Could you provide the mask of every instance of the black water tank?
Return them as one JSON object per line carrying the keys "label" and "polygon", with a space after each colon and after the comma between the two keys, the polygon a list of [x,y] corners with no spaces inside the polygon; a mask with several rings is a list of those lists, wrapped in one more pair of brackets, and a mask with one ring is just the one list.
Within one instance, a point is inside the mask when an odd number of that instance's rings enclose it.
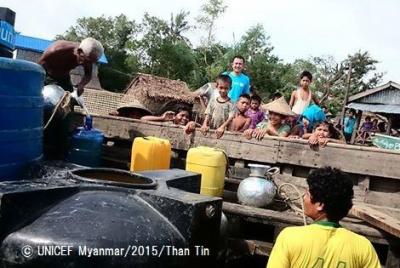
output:
{"label": "black water tank", "polygon": [[[88,169],[83,169],[68,176],[74,180],[55,178],[50,186],[40,182],[20,182],[17,186],[11,182],[0,183],[0,240],[1,238],[0,257],[1,267],[160,267],[210,267],[216,252],[222,203],[222,199],[203,196],[184,191],[188,189],[198,191],[200,184],[200,176],[194,173],[178,170],[153,171],[136,174],[118,170],[99,169],[92,171]],[[203,248],[209,250],[210,256],[201,256]],[[131,177],[134,186],[125,187]],[[124,182],[117,182],[115,176],[119,176]],[[111,182],[97,178],[110,178]],[[106,172],[108,176],[102,176],[101,172]],[[58,179],[60,186],[55,186]],[[86,176],[86,180],[81,177]]]}

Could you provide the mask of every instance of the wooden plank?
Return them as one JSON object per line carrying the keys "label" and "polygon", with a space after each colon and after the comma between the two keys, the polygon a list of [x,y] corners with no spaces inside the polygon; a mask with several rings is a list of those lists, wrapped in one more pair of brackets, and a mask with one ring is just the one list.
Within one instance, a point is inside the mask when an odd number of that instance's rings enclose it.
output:
{"label": "wooden plank", "polygon": [[400,237],[400,220],[398,220],[363,204],[356,204],[351,208],[351,213],[357,217],[395,236]]}
{"label": "wooden plank", "polygon": [[233,250],[242,254],[250,255],[254,255],[269,256],[272,250],[273,244],[268,242],[253,240],[240,239],[228,238],[227,244],[229,248]]}
{"label": "wooden plank", "polygon": [[[340,168],[347,172],[358,174],[400,179],[400,173],[398,165],[400,161],[400,152],[357,146],[338,144],[330,144],[316,152],[311,150],[306,142],[301,140],[289,140],[284,138],[274,137],[266,137],[261,141],[257,141],[253,139],[249,141],[240,135],[228,132],[220,139],[213,138],[214,134],[210,134],[206,137],[197,131],[191,136],[184,135],[182,127],[177,126],[146,122],[138,120],[122,118],[110,116],[99,116],[93,115],[94,127],[101,129],[105,133],[106,137],[115,137],[130,140],[137,136],[156,136],[166,138],[170,140],[174,149],[187,150],[191,147],[200,145],[214,147],[224,149],[230,158],[273,164],[277,163],[284,164],[290,164],[314,168],[328,165]],[[75,114],[76,124],[81,125],[83,115]],[[357,166],[353,163],[357,160]]]}
{"label": "wooden plank", "polygon": [[[255,208],[238,204],[226,202],[223,202],[223,211],[227,214],[239,216],[244,219],[254,222],[258,222],[264,224],[294,226],[293,225],[299,226],[303,225],[302,217],[293,213],[273,211],[273,210],[259,208]],[[377,243],[390,244],[391,238],[386,235],[379,230],[375,228],[362,224],[342,221],[341,223],[344,227],[357,233],[366,236],[370,240]],[[308,223],[312,223],[309,220]]]}
{"label": "wooden plank", "polygon": [[400,171],[398,164],[400,161],[400,154],[384,152],[378,150],[368,149],[357,146],[335,144],[329,145],[316,151],[311,150],[307,144],[300,143],[296,141],[280,141],[278,157],[278,163],[286,164],[290,164],[315,168],[328,165],[330,166],[339,168],[346,172],[383,177],[400,179]]}
{"label": "wooden plank", "polygon": [[366,194],[365,199],[365,203],[381,206],[393,208],[400,209],[400,192],[394,193],[379,192],[373,191],[368,191]]}

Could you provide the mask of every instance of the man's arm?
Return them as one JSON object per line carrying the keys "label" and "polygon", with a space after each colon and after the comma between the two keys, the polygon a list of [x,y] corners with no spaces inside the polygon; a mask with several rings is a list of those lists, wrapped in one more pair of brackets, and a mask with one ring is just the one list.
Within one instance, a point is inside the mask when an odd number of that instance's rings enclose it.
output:
{"label": "man's arm", "polygon": [[223,135],[226,128],[231,122],[233,120],[234,116],[230,116],[221,126],[216,129],[216,132],[217,138],[223,137],[221,136]]}
{"label": "man's arm", "polygon": [[78,95],[79,96],[83,93],[85,85],[87,85],[90,81],[92,77],[93,64],[88,64],[82,67],[84,67],[84,75],[81,80],[79,84],[77,85]]}
{"label": "man's arm", "polygon": [[242,127],[240,131],[242,132],[246,130],[250,127],[251,122],[251,118],[247,118],[245,123],[243,127]]}
{"label": "man's arm", "polygon": [[290,108],[293,108],[294,102],[295,104],[296,96],[296,91],[293,91],[291,95],[291,97],[289,103]]}
{"label": "man's arm", "polygon": [[315,94],[312,94],[312,98],[315,104],[319,105],[320,103],[320,101]]}
{"label": "man's arm", "polygon": [[290,268],[290,265],[287,246],[285,242],[285,230],[283,230],[278,236],[278,237],[274,245],[272,250],[266,267],[269,268]]}
{"label": "man's arm", "polygon": [[250,94],[250,79],[248,76],[247,81],[247,83],[244,88],[243,93],[246,94]]}

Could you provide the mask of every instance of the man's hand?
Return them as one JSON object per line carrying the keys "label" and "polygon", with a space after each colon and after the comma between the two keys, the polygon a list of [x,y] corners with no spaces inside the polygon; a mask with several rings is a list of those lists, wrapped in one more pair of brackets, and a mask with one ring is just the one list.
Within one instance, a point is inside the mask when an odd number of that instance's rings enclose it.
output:
{"label": "man's hand", "polygon": [[253,129],[248,129],[244,131],[243,134],[244,137],[249,140],[251,139],[255,130]]}
{"label": "man's hand", "polygon": [[184,132],[187,134],[190,134],[195,131],[196,125],[197,124],[193,121],[189,121],[191,122],[188,122],[184,128]]}
{"label": "man's hand", "polygon": [[200,129],[201,132],[205,137],[207,133],[209,129],[209,127],[207,125],[203,125]]}
{"label": "man's hand", "polygon": [[163,113],[162,116],[161,115],[163,121],[172,121],[174,119],[175,113],[171,111],[167,111]]}
{"label": "man's hand", "polygon": [[319,140],[317,136],[318,135],[313,134],[309,137],[308,142],[310,145],[314,145],[318,144]]}
{"label": "man's hand", "polygon": [[254,136],[257,140],[261,140],[267,133],[268,129],[258,129],[257,131],[256,129]]}
{"label": "man's hand", "polygon": [[225,129],[225,127],[220,127],[216,129],[216,135],[218,139],[221,138],[224,133]]}
{"label": "man's hand", "polygon": [[329,138],[320,138],[318,141],[320,147],[325,147],[328,142],[329,142]]}
{"label": "man's hand", "polygon": [[77,89],[78,97],[82,95],[84,91],[84,86],[80,84],[78,86],[77,84]]}

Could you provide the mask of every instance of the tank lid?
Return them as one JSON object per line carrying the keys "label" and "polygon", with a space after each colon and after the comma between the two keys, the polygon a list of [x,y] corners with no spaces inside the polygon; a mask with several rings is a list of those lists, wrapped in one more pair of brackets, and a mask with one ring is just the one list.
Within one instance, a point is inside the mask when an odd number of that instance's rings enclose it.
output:
{"label": "tank lid", "polygon": [[37,72],[42,74],[45,75],[45,71],[40,65],[33,62],[28,61],[24,60],[13,59],[0,57],[0,72],[2,68],[3,69],[8,69],[18,71],[26,71]]}
{"label": "tank lid", "polygon": [[72,179],[84,182],[99,184],[114,186],[123,187],[142,189],[153,189],[157,186],[157,182],[153,179],[123,170],[107,168],[85,168],[81,169],[77,169],[69,172],[69,177]]}

